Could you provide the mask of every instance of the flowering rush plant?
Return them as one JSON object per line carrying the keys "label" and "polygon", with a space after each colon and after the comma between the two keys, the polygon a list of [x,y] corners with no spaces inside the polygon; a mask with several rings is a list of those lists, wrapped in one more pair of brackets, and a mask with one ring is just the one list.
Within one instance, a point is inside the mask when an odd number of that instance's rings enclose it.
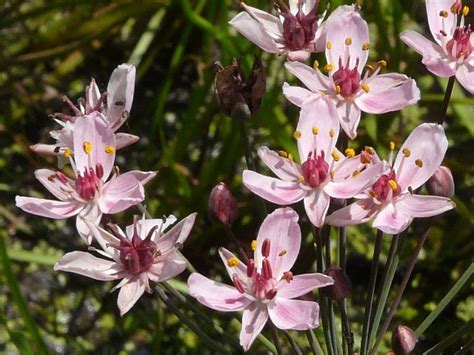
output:
{"label": "flowering rush plant", "polygon": [[[60,128],[49,132],[55,143],[37,143],[30,147],[36,153],[57,158],[58,169],[40,168],[33,175],[51,196],[15,196],[16,207],[30,214],[56,220],[75,218],[74,237],[80,237],[80,250],[69,250],[54,264],[54,270],[80,275],[100,281],[114,281],[111,291],[118,290],[117,305],[120,316],[133,312],[146,292],[157,296],[174,315],[208,347],[218,353],[266,349],[274,353],[375,354],[390,347],[398,355],[413,351],[427,326],[425,321],[416,331],[393,320],[424,244],[441,215],[453,209],[454,179],[448,167],[442,165],[449,150],[446,118],[455,78],[469,94],[474,93],[474,37],[467,19],[470,9],[459,0],[425,0],[426,15],[434,42],[412,29],[399,34],[401,40],[422,56],[421,62],[432,74],[449,79],[443,106],[438,118],[417,123],[406,138],[399,134],[384,142],[373,142],[378,149],[360,143],[365,117],[397,112],[418,103],[421,92],[411,74],[386,72],[391,63],[381,58],[370,65],[374,37],[359,5],[342,5],[331,11],[322,9],[318,0],[279,0],[272,9],[261,9],[240,1],[241,11],[228,21],[231,27],[268,54],[255,59],[251,75],[245,76],[237,59],[227,67],[219,65],[214,87],[218,104],[240,129],[247,167],[235,166],[237,184],[232,189],[220,181],[209,193],[209,217],[224,231],[231,246],[215,248],[200,258],[224,263],[211,270],[199,270],[188,259],[187,239],[205,238],[198,235],[208,221],[194,212],[182,216],[178,209],[162,219],[152,217],[143,202],[157,191],[147,186],[160,183],[152,169],[126,171],[125,159],[117,159],[117,151],[138,141],[140,137],[120,131],[131,114],[135,85],[135,66],[121,63],[112,73],[106,89],[103,93],[93,78],[78,106],[64,96],[70,112],[51,115]],[[261,128],[257,115],[266,91],[265,61],[277,55],[279,93],[296,114],[283,150],[272,142],[254,145],[246,123],[251,119]],[[352,285],[347,260],[348,238],[355,225],[363,225],[373,255],[365,295],[365,307],[359,311],[351,309]],[[260,226],[255,239],[234,233],[234,225],[249,223],[238,215],[247,198]],[[405,266],[400,285],[393,280],[399,262],[403,243],[410,238],[416,245]],[[230,313],[235,318],[228,330],[220,326],[211,310]],[[121,223],[125,212],[136,211],[132,221]],[[235,198],[231,189],[242,190],[242,201]],[[390,243],[386,257],[382,257],[384,240]],[[337,258],[333,245],[338,238]]]}

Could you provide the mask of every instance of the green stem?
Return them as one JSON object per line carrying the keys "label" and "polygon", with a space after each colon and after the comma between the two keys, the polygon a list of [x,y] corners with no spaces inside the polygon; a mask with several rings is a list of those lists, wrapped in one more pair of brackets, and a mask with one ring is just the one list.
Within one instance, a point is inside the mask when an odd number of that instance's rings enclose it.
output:
{"label": "green stem", "polygon": [[313,330],[311,329],[310,329],[306,331],[306,335],[312,351],[313,355],[324,355],[323,349],[321,347],[316,336],[315,335]]}
{"label": "green stem", "polygon": [[343,300],[339,300],[338,303],[339,308],[341,316],[341,322],[344,336],[347,347],[348,352],[350,355],[354,354],[353,348],[354,342],[353,336],[350,325],[349,319],[346,310],[345,305]]}
{"label": "green stem", "polygon": [[474,328],[474,319],[471,319],[462,327],[439,343],[434,346],[423,353],[423,355],[442,354],[444,349],[445,349],[456,341],[461,338],[466,334],[469,334]]}
{"label": "green stem", "polygon": [[275,326],[271,321],[270,319],[268,323],[269,325],[273,341],[278,355],[282,355],[284,354],[282,348],[280,340],[278,336],[277,328]]}
{"label": "green stem", "polygon": [[38,354],[48,354],[49,352],[48,348],[42,337],[38,328],[30,312],[27,304],[20,290],[18,282],[13,272],[8,254],[6,248],[3,234],[0,232],[0,257],[4,276],[8,285],[13,301],[22,317],[26,327],[36,345],[36,350]]}
{"label": "green stem", "polygon": [[283,330],[283,332],[285,336],[290,344],[293,350],[292,354],[302,355],[304,355],[303,354],[296,341],[295,340],[287,330]]}
{"label": "green stem", "polygon": [[445,120],[447,111],[451,97],[455,81],[455,76],[453,76],[449,78],[443,101],[441,112],[441,113],[438,119],[438,124],[442,124]]}
{"label": "green stem", "polygon": [[457,294],[471,277],[474,272],[474,261],[463,274],[451,289],[445,296],[437,306],[427,317],[422,323],[415,331],[416,336],[419,337],[424,334],[425,331]]}

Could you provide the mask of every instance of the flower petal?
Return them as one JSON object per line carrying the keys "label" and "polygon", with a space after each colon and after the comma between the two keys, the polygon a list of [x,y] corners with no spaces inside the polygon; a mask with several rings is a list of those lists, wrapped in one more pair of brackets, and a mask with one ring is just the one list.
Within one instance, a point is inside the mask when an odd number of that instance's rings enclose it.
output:
{"label": "flower petal", "polygon": [[86,112],[89,112],[95,108],[99,101],[100,95],[101,97],[100,91],[96,83],[95,79],[92,78],[90,85],[86,87]]}
{"label": "flower petal", "polygon": [[312,273],[308,274],[304,274],[293,276],[293,279],[289,282],[283,280],[279,282],[278,292],[277,296],[283,298],[290,299],[302,296],[310,292],[314,289],[323,287],[334,284],[334,280],[330,277],[326,275],[319,273]]}
{"label": "flower petal", "polygon": [[134,65],[128,64],[121,64],[113,71],[109,80],[107,88],[107,120],[111,129],[115,131],[125,122],[129,115],[133,100],[135,84],[135,78],[136,70]]}
{"label": "flower petal", "polygon": [[122,316],[129,311],[143,294],[146,287],[145,283],[140,276],[134,276],[124,285],[120,289],[117,301],[118,306],[120,311],[120,315]]}
{"label": "flower petal", "polygon": [[269,304],[268,310],[270,318],[278,329],[285,329],[304,330],[316,328],[319,324],[319,305],[315,302],[281,298],[277,296],[274,302]]}
{"label": "flower petal", "polygon": [[360,121],[361,115],[361,111],[352,101],[348,101],[344,100],[345,101],[340,101],[337,105],[337,112],[341,126],[344,131],[351,139],[355,139],[357,135],[357,129]]}
{"label": "flower petal", "polygon": [[246,187],[255,194],[273,203],[281,205],[289,205],[297,202],[303,199],[306,193],[306,192],[299,187],[298,183],[294,182],[289,182],[270,177],[265,176],[249,170],[244,170],[243,175],[243,182]]}
{"label": "flower petal", "polygon": [[309,66],[303,63],[297,62],[286,62],[285,67],[288,71],[294,75],[311,91],[318,94],[322,91],[326,91],[328,88],[332,86],[330,79],[324,75],[317,69],[316,70]]}
{"label": "flower petal", "polygon": [[264,239],[270,239],[270,245],[269,260],[272,268],[273,277],[279,281],[284,272],[289,271],[295,262],[299,253],[301,244],[301,231],[298,222],[299,216],[292,208],[281,208],[276,210],[265,218],[259,230],[257,240],[257,247],[254,253],[254,256],[257,268],[260,268],[263,258],[261,250]]}
{"label": "flower petal", "polygon": [[120,251],[115,247],[120,244],[120,240],[112,234],[100,227],[97,223],[93,222],[88,219],[84,219],[83,222],[89,229],[90,233],[95,239],[99,244],[104,251],[114,260],[118,263],[121,263],[120,258]]}
{"label": "flower petal", "polygon": [[414,216],[408,214],[408,212],[401,208],[395,203],[390,203],[385,206],[381,208],[375,218],[373,223],[373,227],[378,229],[388,234],[398,234],[402,232],[408,228],[413,220]]}
{"label": "flower petal", "polygon": [[260,334],[268,319],[268,313],[266,305],[256,303],[252,303],[248,308],[244,310],[242,320],[241,330],[240,335],[240,343],[244,350],[244,351],[248,351],[258,335]]}
{"label": "flower petal", "polygon": [[86,220],[93,224],[98,225],[100,222],[102,214],[97,204],[92,204],[94,205],[89,205],[82,209],[80,213],[76,216],[76,228],[79,234],[89,246],[92,242],[92,232],[89,227],[89,226],[86,222]]}
{"label": "flower petal", "polygon": [[[397,178],[397,182],[401,187],[403,191],[407,191],[409,186],[414,190],[421,186],[431,177],[442,162],[448,146],[448,141],[442,126],[434,123],[423,123],[414,129],[404,143],[399,151],[395,161],[394,168]],[[407,148],[410,152],[409,157],[405,157],[404,153]]]}
{"label": "flower petal", "polygon": [[312,224],[318,228],[322,226],[328,210],[330,201],[330,196],[326,194],[323,190],[317,189],[313,189],[311,193],[306,196],[304,200],[304,204],[307,215]]}
{"label": "flower petal", "polygon": [[302,174],[299,165],[293,161],[286,158],[282,157],[277,153],[264,146],[258,149],[258,155],[262,160],[272,171],[276,175],[281,179],[286,181],[293,182],[297,181]]}
{"label": "flower petal", "polygon": [[[446,33],[449,39],[451,37],[457,24],[455,16],[450,10],[455,0],[426,0],[426,9],[428,20],[430,30],[434,39],[441,45],[443,36],[440,32]],[[440,16],[441,10],[447,13],[447,17]]]}
{"label": "flower petal", "polygon": [[198,273],[192,273],[188,279],[188,284],[189,294],[197,299],[202,304],[214,310],[226,312],[242,310],[249,305],[252,301],[248,299],[237,291],[235,288],[209,279]]}
{"label": "flower petal", "polygon": [[449,198],[437,196],[416,195],[406,194],[397,199],[396,204],[396,209],[402,209],[405,214],[418,218],[423,217],[430,217],[438,215],[454,208],[455,208],[455,205]]}
{"label": "flower petal", "polygon": [[289,61],[293,61],[302,62],[306,61],[310,58],[311,54],[311,52],[307,50],[300,50],[296,51],[290,51],[287,53],[287,57]]}
{"label": "flower petal", "polygon": [[135,143],[141,138],[135,135],[124,133],[116,133],[115,135],[116,141],[116,145],[117,145],[116,149],[120,149]]}
{"label": "flower petal", "polygon": [[364,199],[355,202],[334,212],[328,216],[326,221],[329,225],[340,227],[359,224],[365,223],[373,218],[378,209],[377,205],[374,204],[371,199]]}
{"label": "flower petal", "polygon": [[159,270],[159,273],[154,272],[156,277],[152,279],[155,282],[163,282],[175,277],[180,274],[185,270],[187,265],[187,261],[181,253],[177,249],[176,251],[167,255],[162,261],[161,259],[153,265],[153,267],[149,269],[148,274],[149,274],[155,270]]}
{"label": "flower petal", "polygon": [[472,66],[466,63],[462,64],[464,65],[460,65],[456,72],[456,78],[459,82],[470,94],[474,94],[474,66]]}
{"label": "flower petal", "polygon": [[185,242],[189,235],[196,219],[197,213],[192,213],[185,218],[180,221],[176,224],[168,231],[162,236],[157,239],[156,240],[157,247],[164,253],[165,253],[173,248],[176,248],[176,243],[181,245]]}
{"label": "flower petal", "polygon": [[[230,280],[233,280],[234,275],[237,275],[243,282],[245,285],[247,282],[247,266],[237,257],[231,252],[222,246],[219,250],[219,255],[222,261],[226,268],[226,270],[229,276]],[[229,265],[229,260],[231,259],[237,260],[236,265],[232,266]]]}
{"label": "flower petal", "polygon": [[104,281],[115,280],[121,278],[124,270],[122,266],[116,262],[96,257],[87,252],[75,251],[65,254],[54,266],[54,270],[59,271],[71,272],[95,279],[96,280]]}
{"label": "flower petal", "polygon": [[301,107],[305,101],[309,99],[314,93],[304,88],[297,86],[290,86],[286,81],[283,85],[283,93],[286,98],[293,104],[299,107]]}
{"label": "flower petal", "polygon": [[65,176],[67,183],[65,184],[59,180],[56,176],[56,172],[48,169],[40,169],[35,171],[35,176],[38,181],[53,195],[60,200],[64,201],[70,199],[70,194],[64,190],[69,189],[69,190],[73,189],[74,181],[71,179]]}
{"label": "flower petal", "polygon": [[[174,224],[178,219],[173,215],[169,215],[168,217],[164,216],[163,219],[141,219],[137,221],[138,232],[142,239],[144,239],[152,228],[157,227],[155,232],[152,237],[151,240],[155,242],[157,241],[159,237],[164,237],[164,231],[166,231],[169,226]],[[135,224],[132,224],[126,227],[126,234],[131,241],[134,233]],[[172,246],[174,246],[175,242],[172,242]]]}
{"label": "flower petal", "polygon": [[36,215],[49,218],[56,219],[64,219],[73,216],[77,214],[82,210],[84,206],[80,203],[76,201],[67,201],[67,202],[52,200],[28,197],[20,196],[16,196],[15,200],[16,206],[26,212]]}

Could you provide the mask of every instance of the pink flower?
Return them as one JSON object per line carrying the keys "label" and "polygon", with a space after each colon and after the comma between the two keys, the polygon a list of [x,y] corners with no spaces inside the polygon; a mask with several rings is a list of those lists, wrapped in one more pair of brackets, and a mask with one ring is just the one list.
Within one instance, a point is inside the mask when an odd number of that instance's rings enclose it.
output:
{"label": "pink flower", "polygon": [[176,276],[186,269],[186,260],[178,250],[186,240],[194,224],[196,213],[193,213],[174,226],[167,232],[162,232],[177,220],[173,215],[164,220],[158,219],[142,219],[127,227],[125,233],[117,226],[111,225],[112,234],[86,220],[85,222],[101,248],[94,251],[108,259],[97,257],[87,252],[76,251],[65,254],[55,265],[54,269],[83,275],[100,281],[121,280],[112,290],[120,288],[117,302],[121,316],[128,312],[145,291],[152,292],[148,281],[163,282]]}
{"label": "pink flower", "polygon": [[301,233],[298,223],[298,215],[289,207],[276,210],[263,221],[258,234],[253,258],[246,265],[225,248],[218,250],[221,258],[234,285],[233,287],[211,280],[198,273],[191,274],[188,280],[189,293],[204,305],[215,310],[226,312],[243,310],[242,326],[240,336],[240,343],[246,352],[263,328],[269,317],[275,326],[281,329],[305,330],[314,328],[319,325],[319,307],[316,302],[299,300],[294,299],[306,294],[316,288],[323,287],[333,284],[333,279],[325,275],[316,273],[309,274],[295,275],[290,271],[296,260],[300,249],[301,241]]}
{"label": "pink flower", "polygon": [[409,30],[399,34],[402,41],[417,52],[423,56],[422,62],[430,72],[441,77],[451,77],[455,75],[457,79],[464,88],[472,94],[474,94],[474,37],[470,25],[465,26],[465,17],[470,9],[466,6],[462,6],[461,1],[457,0],[426,0],[426,8],[430,30],[436,43],[432,42],[422,35],[414,31]]}
{"label": "pink flower", "polygon": [[373,226],[388,234],[398,234],[407,229],[415,217],[431,217],[452,209],[456,206],[449,198],[414,194],[414,192],[430,178],[441,164],[448,146],[448,142],[442,126],[434,123],[425,123],[418,126],[407,139],[400,150],[392,167],[385,171],[372,186],[359,196],[360,200],[331,214],[327,219],[328,223],[334,226],[344,226],[364,223],[374,219]]}
{"label": "pink flower", "polygon": [[308,59],[311,52],[319,52],[323,50],[321,35],[322,35],[322,28],[321,26],[324,15],[320,18],[316,13],[319,1],[313,0],[289,0],[289,7],[282,1],[278,1],[278,17],[255,8],[249,6],[242,2],[241,3],[246,12],[241,12],[229,22],[240,33],[265,51],[271,53],[288,55],[288,60],[303,61]]}
{"label": "pink flower", "polygon": [[35,172],[35,176],[45,188],[59,200],[52,200],[20,196],[16,196],[16,205],[26,212],[53,219],[64,219],[76,215],[76,226],[80,235],[90,244],[91,240],[89,229],[84,222],[85,218],[98,224],[103,213],[112,214],[120,212],[144,200],[144,190],[143,185],[153,178],[157,173],[153,172],[130,171],[121,175],[114,174],[110,180],[108,179],[114,165],[116,141],[112,131],[98,115],[94,112],[88,115],[76,118],[73,138],[74,160],[71,156],[72,152],[68,147],[63,153],[68,157],[77,177],[74,181],[61,172],[47,169],[40,169]]}
{"label": "pink flower", "polygon": [[[65,100],[74,112],[74,116],[62,114],[54,114],[55,121],[63,127],[59,130],[50,131],[50,136],[56,140],[56,144],[44,144],[40,143],[30,146],[32,150],[40,154],[62,156],[66,148],[73,149],[73,133],[75,123],[78,117],[93,115],[102,119],[114,132],[118,130],[128,118],[133,99],[135,80],[135,67],[130,64],[120,64],[113,72],[109,80],[106,93],[101,94],[97,85],[94,79],[91,80],[90,86],[87,87],[85,100],[81,101],[78,108],[66,97]],[[117,150],[140,140],[137,136],[125,133],[115,133]],[[107,102],[107,106],[104,108],[104,98]]]}
{"label": "pink flower", "polygon": [[360,166],[361,157],[346,158],[335,147],[339,131],[339,124],[334,106],[327,98],[317,95],[308,100],[301,110],[299,122],[294,136],[297,140],[301,165],[294,162],[292,156],[282,152],[280,154],[263,147],[258,150],[259,156],[278,178],[268,177],[246,169],[243,173],[243,183],[255,194],[273,203],[281,205],[288,205],[304,200],[306,212],[311,222],[318,227],[322,226],[328,209],[331,197],[344,199],[353,197],[372,183],[373,179],[382,171],[383,166],[379,164],[371,164],[373,160],[368,160]]}
{"label": "pink flower", "polygon": [[368,25],[360,15],[355,6],[348,6],[344,5],[337,8],[330,16],[325,25],[327,31],[326,40],[326,58],[328,63],[324,69],[329,73],[329,77],[325,76],[317,67],[314,69],[302,63],[286,63],[286,68],[304,83],[307,88],[292,86],[285,83],[283,87],[284,94],[290,102],[302,108],[309,105],[309,99],[322,93],[327,95],[335,102],[341,126],[346,133],[351,139],[355,139],[362,111],[375,114],[379,114],[402,109],[408,105],[416,103],[421,96],[414,80],[402,74],[379,74],[382,67],[386,65],[386,61],[379,61],[377,68],[369,66],[364,75],[363,70],[368,59],[369,39]]}

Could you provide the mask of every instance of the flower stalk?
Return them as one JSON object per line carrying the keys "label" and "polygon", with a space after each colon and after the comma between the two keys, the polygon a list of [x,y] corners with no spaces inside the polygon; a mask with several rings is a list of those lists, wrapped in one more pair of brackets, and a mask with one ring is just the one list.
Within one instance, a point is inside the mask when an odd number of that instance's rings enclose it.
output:
{"label": "flower stalk", "polygon": [[448,109],[449,103],[451,98],[454,85],[456,78],[457,77],[453,76],[449,78],[447,86],[445,93],[441,110],[441,113],[438,119],[438,124],[443,124],[446,118],[446,114]]}

